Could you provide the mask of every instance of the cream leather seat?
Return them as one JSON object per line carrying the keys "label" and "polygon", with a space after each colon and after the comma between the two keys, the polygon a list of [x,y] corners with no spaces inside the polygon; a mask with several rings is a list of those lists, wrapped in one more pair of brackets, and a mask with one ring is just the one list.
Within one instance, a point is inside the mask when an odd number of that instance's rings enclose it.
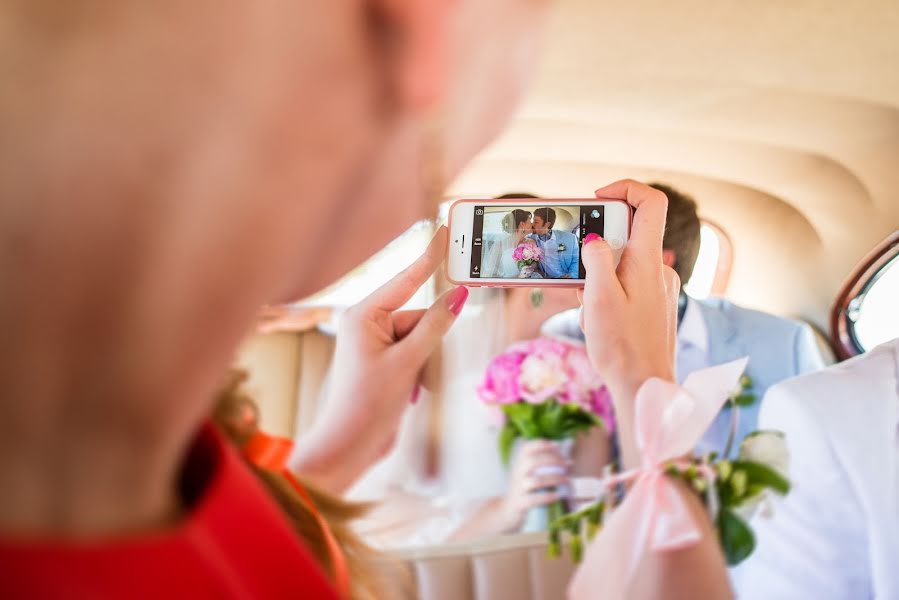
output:
{"label": "cream leather seat", "polygon": [[551,559],[546,556],[547,538],[545,533],[541,533],[501,536],[475,542],[452,544],[397,552],[393,554],[410,565],[420,600],[561,600],[565,598],[565,590],[575,568],[569,558]]}

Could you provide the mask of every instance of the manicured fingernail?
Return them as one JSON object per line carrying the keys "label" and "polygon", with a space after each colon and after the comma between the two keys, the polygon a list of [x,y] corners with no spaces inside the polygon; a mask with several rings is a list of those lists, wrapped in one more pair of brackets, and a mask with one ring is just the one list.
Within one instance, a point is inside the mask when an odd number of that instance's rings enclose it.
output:
{"label": "manicured fingernail", "polygon": [[416,404],[419,398],[421,390],[421,385],[416,384],[411,395],[410,400],[409,399],[410,404]]}
{"label": "manicured fingernail", "polygon": [[583,243],[583,245],[586,245],[593,241],[600,239],[602,239],[602,237],[598,234],[594,232],[591,232],[585,236]]}
{"label": "manicured fingernail", "polygon": [[459,286],[448,295],[447,300],[447,308],[454,316],[458,316],[467,301],[469,294],[469,290],[463,286]]}

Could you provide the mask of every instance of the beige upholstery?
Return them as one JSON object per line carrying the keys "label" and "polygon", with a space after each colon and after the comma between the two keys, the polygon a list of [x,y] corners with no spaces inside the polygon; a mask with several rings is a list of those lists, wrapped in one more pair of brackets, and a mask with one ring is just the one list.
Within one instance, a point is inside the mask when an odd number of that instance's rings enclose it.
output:
{"label": "beige upholstery", "polygon": [[274,434],[291,437],[307,430],[314,420],[318,410],[319,395],[329,367],[334,347],[334,339],[316,330],[299,333],[254,334],[245,341],[238,354],[236,364],[250,373],[248,389],[259,406],[263,429]]}
{"label": "beige upholstery", "polygon": [[564,598],[567,585],[575,567],[568,558],[551,559],[546,556],[546,533],[535,533],[492,538],[472,543],[451,544],[422,549],[402,551],[395,554],[410,564],[420,600],[560,600]]}

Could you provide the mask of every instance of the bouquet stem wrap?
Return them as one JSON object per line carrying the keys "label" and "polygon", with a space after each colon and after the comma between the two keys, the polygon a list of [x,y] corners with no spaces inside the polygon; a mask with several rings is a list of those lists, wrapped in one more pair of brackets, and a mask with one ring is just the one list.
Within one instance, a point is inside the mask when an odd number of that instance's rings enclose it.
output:
{"label": "bouquet stem wrap", "polygon": [[677,550],[699,543],[702,532],[692,518],[673,481],[664,473],[668,464],[690,454],[733,391],[747,363],[746,358],[698,371],[690,375],[682,386],[654,378],[645,382],[638,392],[635,401],[635,440],[642,459],[641,466],[614,477],[618,481],[633,481],[632,485],[621,505],[610,515],[603,529],[590,545],[569,589],[569,599],[574,600],[600,599],[605,600],[624,600],[633,577],[645,553]]}

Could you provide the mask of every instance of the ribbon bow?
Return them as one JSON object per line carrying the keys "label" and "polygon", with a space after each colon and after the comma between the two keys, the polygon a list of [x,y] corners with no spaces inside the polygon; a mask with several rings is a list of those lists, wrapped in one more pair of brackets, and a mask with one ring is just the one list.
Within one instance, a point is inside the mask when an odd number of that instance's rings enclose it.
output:
{"label": "ribbon bow", "polygon": [[593,598],[608,600],[624,600],[627,596],[627,589],[644,554],[648,551],[667,551],[685,548],[700,541],[701,533],[674,484],[665,473],[666,464],[691,452],[732,392],[749,360],[745,358],[692,373],[681,386],[655,378],[646,381],[637,393],[635,408],[635,440],[643,460],[639,467],[615,476],[615,482],[634,481],[622,504],[609,516],[603,529],[587,550],[585,557],[569,588],[569,599],[578,600]]}
{"label": "ribbon bow", "polygon": [[247,461],[262,469],[277,472],[287,480],[307,507],[321,529],[330,558],[334,576],[334,583],[341,597],[349,599],[351,589],[349,573],[346,558],[329,525],[317,508],[309,493],[287,467],[287,462],[294,445],[290,439],[274,436],[257,431],[245,442],[240,451]]}

